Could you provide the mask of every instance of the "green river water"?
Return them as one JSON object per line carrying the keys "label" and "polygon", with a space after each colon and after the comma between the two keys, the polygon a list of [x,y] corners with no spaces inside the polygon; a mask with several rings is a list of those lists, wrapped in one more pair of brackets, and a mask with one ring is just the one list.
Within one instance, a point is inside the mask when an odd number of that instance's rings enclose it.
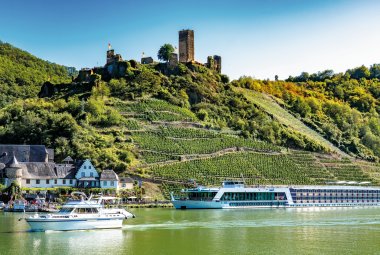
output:
{"label": "green river water", "polygon": [[29,232],[26,221],[17,221],[23,215],[19,213],[0,213],[0,254],[100,254],[104,255],[123,254],[274,254],[380,254],[380,208],[307,208],[302,209],[267,209],[209,210],[142,209],[135,209],[130,211],[136,214],[137,218],[125,221],[123,229],[61,232]]}

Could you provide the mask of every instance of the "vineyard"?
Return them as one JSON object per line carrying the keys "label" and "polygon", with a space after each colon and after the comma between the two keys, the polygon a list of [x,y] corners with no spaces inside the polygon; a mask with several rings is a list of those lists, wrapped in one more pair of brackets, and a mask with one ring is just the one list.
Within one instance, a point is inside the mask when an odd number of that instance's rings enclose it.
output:
{"label": "vineyard", "polygon": [[[190,121],[197,121],[196,116],[189,110],[155,99],[143,99],[136,102],[119,102],[115,104],[118,109],[125,117],[128,130],[136,130],[129,135],[138,150],[140,166],[149,177],[162,182],[161,189],[167,198],[170,190],[176,190],[189,184],[189,180],[194,180],[203,185],[218,185],[225,179],[244,177],[247,184],[274,185],[278,184],[293,185],[307,184],[322,185],[328,182],[341,181],[371,182],[375,184],[379,183],[380,177],[378,173],[379,167],[374,165],[364,167],[354,163],[348,158],[334,158],[327,155],[321,156],[310,152],[290,150],[261,141],[243,138],[236,135],[223,133],[219,130],[208,129],[200,127],[190,127],[186,125]],[[267,110],[276,118],[283,119],[283,123],[308,134],[312,137],[318,136],[318,142],[327,142],[314,131],[305,126],[302,122],[292,116],[271,99],[255,93],[250,100]],[[175,125],[162,125],[155,122],[175,122]]]}
{"label": "vineyard", "polygon": [[[238,147],[247,148],[258,151],[271,152],[280,152],[280,147],[269,144],[259,141],[250,140],[237,137],[224,135],[220,137],[200,138],[185,138],[187,133],[185,132],[180,135],[182,138],[169,137],[166,129],[163,133],[159,132],[152,132],[136,133],[132,136],[134,141],[138,146],[140,150],[145,150],[174,155],[189,155],[208,154],[234,147]],[[178,133],[178,129],[174,131]],[[149,162],[153,162],[150,158]]]}
{"label": "vineyard", "polygon": [[251,152],[240,152],[242,153],[229,154],[213,158],[183,162],[161,166],[155,166],[150,169],[152,176],[160,179],[174,181],[195,179],[199,183],[206,185],[219,185],[223,180],[233,178],[239,178],[243,175],[247,184],[252,185],[257,184],[274,185],[278,184],[291,185],[323,185],[332,181],[355,181],[359,182],[368,181],[378,185],[378,180],[372,178],[361,170],[361,168],[351,163],[341,163],[332,167],[317,162],[312,153],[306,153],[301,155],[297,154],[270,155]]}
{"label": "vineyard", "polygon": [[269,96],[262,93],[249,90],[241,88],[235,88],[236,91],[244,92],[244,96],[250,101],[261,108],[272,116],[276,119],[281,123],[287,126],[292,128],[302,134],[303,134],[311,139],[316,141],[331,151],[344,155],[344,153],[323,137],[315,131],[307,126],[301,121],[295,117],[282,107]]}
{"label": "vineyard", "polygon": [[113,105],[117,110],[123,114],[135,115],[135,116],[151,121],[196,121],[197,119],[194,113],[188,109],[173,105],[165,101],[150,98],[148,99],[143,99],[131,102],[118,101]]}
{"label": "vineyard", "polygon": [[187,180],[194,179],[198,182],[205,185],[219,185],[221,181],[230,178],[239,178],[243,175],[247,184],[312,184],[313,182],[294,162],[284,155],[267,155],[248,152],[224,155],[219,157],[201,160],[197,160],[163,166],[156,166],[151,168],[153,176],[167,180]]}

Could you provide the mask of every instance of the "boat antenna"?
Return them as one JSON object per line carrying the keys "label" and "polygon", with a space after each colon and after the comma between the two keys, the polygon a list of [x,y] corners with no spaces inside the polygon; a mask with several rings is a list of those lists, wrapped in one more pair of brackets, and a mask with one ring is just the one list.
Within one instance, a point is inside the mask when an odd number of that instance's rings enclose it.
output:
{"label": "boat antenna", "polygon": [[245,179],[243,173],[240,174],[244,184],[246,184],[245,181]]}

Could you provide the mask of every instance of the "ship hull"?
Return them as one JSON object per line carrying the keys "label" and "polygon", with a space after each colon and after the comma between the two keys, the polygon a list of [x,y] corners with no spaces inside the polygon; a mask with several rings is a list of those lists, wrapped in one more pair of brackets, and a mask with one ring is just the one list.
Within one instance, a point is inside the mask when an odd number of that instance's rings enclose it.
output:
{"label": "ship hull", "polygon": [[49,231],[47,230],[55,231],[59,231],[82,230],[101,229],[122,228],[123,218],[101,218],[97,219],[64,219],[60,220],[54,219],[48,219],[44,220],[38,219],[25,219],[30,226],[32,231]]}
{"label": "ship hull", "polygon": [[199,201],[181,200],[175,200],[171,202],[176,209],[222,209],[222,205],[221,202],[211,201]]}

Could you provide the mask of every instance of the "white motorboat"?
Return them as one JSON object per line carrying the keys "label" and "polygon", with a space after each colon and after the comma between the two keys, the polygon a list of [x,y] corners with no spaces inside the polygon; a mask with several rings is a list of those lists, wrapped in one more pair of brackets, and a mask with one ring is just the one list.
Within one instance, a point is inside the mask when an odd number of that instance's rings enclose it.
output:
{"label": "white motorboat", "polygon": [[57,213],[51,214],[35,214],[25,218],[30,226],[32,231],[42,231],[51,230],[56,231],[79,230],[100,229],[121,228],[124,219],[134,218],[134,215],[124,209],[118,208],[105,208],[104,203],[108,201],[118,199],[114,197],[103,197],[93,198],[91,195],[88,199],[84,193],[75,192],[71,195],[78,195],[82,198],[79,200],[70,200],[62,206],[61,210]]}

